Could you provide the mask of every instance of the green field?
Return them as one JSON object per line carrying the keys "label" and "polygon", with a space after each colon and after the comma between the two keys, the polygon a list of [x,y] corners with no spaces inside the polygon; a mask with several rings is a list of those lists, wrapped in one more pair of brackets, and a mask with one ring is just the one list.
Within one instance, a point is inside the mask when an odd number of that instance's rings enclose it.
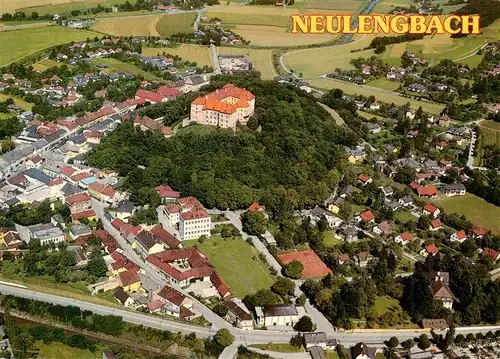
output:
{"label": "green field", "polygon": [[[57,1],[45,1],[47,5],[24,7],[17,10],[22,11],[26,13],[37,12],[41,15],[50,14],[55,14],[68,13],[74,10],[82,10],[89,9],[93,7],[97,7],[100,3],[102,6],[109,7],[120,4],[124,4],[127,0],[84,0],[80,1],[67,1],[63,2]],[[19,4],[20,6],[24,5],[28,5],[29,1],[20,1]],[[56,2],[56,4],[52,3]]]}
{"label": "green field", "polygon": [[156,24],[156,28],[158,32],[162,36],[168,36],[172,35],[176,33],[189,33],[193,31],[193,24],[196,17],[196,13],[184,13],[180,14],[172,14],[167,16],[163,16]]}
{"label": "green field", "polygon": [[388,296],[376,296],[374,305],[375,313],[377,316],[381,316],[386,313],[389,309],[390,308],[397,308],[401,309],[399,302],[395,299]]}
{"label": "green field", "polygon": [[270,351],[277,352],[287,353],[300,352],[304,352],[303,348],[301,347],[298,348],[293,346],[292,345],[287,343],[279,344],[272,343],[268,343],[266,344],[251,344],[250,347],[252,347]]}
{"label": "green field", "polygon": [[103,58],[99,59],[92,59],[91,61],[94,65],[103,64],[109,66],[102,70],[108,73],[113,73],[121,71],[122,72],[127,72],[131,73],[135,75],[140,75],[144,77],[144,79],[152,81],[153,80],[160,80],[159,78],[152,74],[139,68],[132,64],[126,63],[113,58]]}
{"label": "green field", "polygon": [[102,358],[102,352],[98,350],[91,352],[90,350],[86,350],[70,347],[62,343],[58,342],[53,342],[50,344],[45,344],[41,341],[37,341],[36,346],[38,347],[39,351],[37,358],[44,359],[53,359],[57,358],[64,359],[74,358],[85,359],[98,359]]}
{"label": "green field", "polygon": [[269,80],[273,79],[277,75],[274,68],[272,61],[272,50],[262,49],[255,49],[231,47],[226,47],[222,46],[217,48],[217,54],[242,54],[246,56],[252,63],[257,71],[260,71],[262,79]]}
{"label": "green field", "polygon": [[208,46],[204,46],[191,44],[181,44],[177,47],[157,48],[147,48],[143,47],[142,54],[146,56],[155,56],[162,53],[179,56],[184,60],[188,61],[195,62],[200,66],[205,66],[205,65],[213,67],[211,52],[210,48]]}
{"label": "green field", "polygon": [[375,90],[372,88],[361,85],[358,85],[334,79],[326,78],[321,78],[319,79],[308,80],[309,84],[314,87],[327,90],[332,89],[339,88],[348,94],[355,94],[367,96],[375,96],[376,100],[390,104],[391,103],[398,105],[403,105],[409,102],[412,107],[416,109],[421,106],[424,111],[435,114],[439,114],[443,109],[445,105],[416,100],[403,97],[395,93],[389,93]]}
{"label": "green field", "polygon": [[366,85],[376,87],[384,90],[395,91],[400,87],[401,83],[395,81],[391,81],[384,79],[377,79],[375,80],[367,83]]}
{"label": "green field", "polygon": [[467,193],[466,196],[444,197],[435,201],[437,205],[443,208],[445,212],[449,214],[454,213],[464,214],[468,219],[474,223],[474,225],[480,226],[497,234],[500,234],[500,208],[472,194]]}
{"label": "green field", "polygon": [[260,261],[257,250],[245,241],[241,239],[228,239],[226,240],[216,236],[212,236],[201,244],[196,241],[190,241],[184,242],[185,246],[190,246],[197,245],[200,250],[206,255],[229,287],[231,292],[236,296],[242,298],[250,293],[254,293],[258,290],[268,288],[273,284],[274,280],[265,264]]}
{"label": "green field", "polygon": [[[31,110],[33,106],[34,105],[23,100],[10,95],[2,94],[0,92],[0,101],[5,101],[6,99],[11,98],[14,100],[15,105],[16,105],[27,111]],[[10,117],[12,116],[7,116]]]}
{"label": "green field", "polygon": [[345,1],[339,0],[296,0],[294,4],[288,7],[302,9],[306,8],[315,9],[325,9],[341,11],[343,10],[350,11],[357,11],[367,2],[359,0],[349,0]]}
{"label": "green field", "polygon": [[500,146],[500,123],[492,121],[482,121],[479,125],[479,141],[477,142],[476,155],[475,161],[477,166],[483,166],[483,160],[484,154],[483,147],[489,145]]}
{"label": "green field", "polygon": [[38,71],[42,72],[54,67],[60,67],[63,63],[58,62],[47,58],[37,62],[38,63],[33,64],[33,68],[37,71]]}
{"label": "green field", "polygon": [[323,232],[323,244],[327,247],[332,247],[342,243],[342,241],[334,237],[334,231],[330,230],[326,230],[328,231]]}
{"label": "green field", "polygon": [[394,219],[398,219],[403,223],[405,223],[411,221],[416,222],[417,220],[418,219],[414,216],[408,211],[397,211],[394,216]]}
{"label": "green field", "polygon": [[94,38],[97,34],[91,31],[64,28],[55,26],[53,27],[48,27],[15,31],[2,32],[0,44],[0,66],[4,66],[27,56],[38,52],[46,48],[59,44],[68,43],[72,41],[83,41],[89,38]]}

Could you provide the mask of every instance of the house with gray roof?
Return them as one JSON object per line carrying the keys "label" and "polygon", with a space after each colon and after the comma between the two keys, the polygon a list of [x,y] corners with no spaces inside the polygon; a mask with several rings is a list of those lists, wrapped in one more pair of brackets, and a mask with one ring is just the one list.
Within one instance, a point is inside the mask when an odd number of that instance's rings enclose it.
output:
{"label": "house with gray roof", "polygon": [[261,326],[271,327],[276,326],[294,326],[302,316],[306,313],[303,307],[297,307],[292,304],[277,304],[273,305],[270,305],[266,307],[256,307],[255,309],[257,320],[258,325]]}

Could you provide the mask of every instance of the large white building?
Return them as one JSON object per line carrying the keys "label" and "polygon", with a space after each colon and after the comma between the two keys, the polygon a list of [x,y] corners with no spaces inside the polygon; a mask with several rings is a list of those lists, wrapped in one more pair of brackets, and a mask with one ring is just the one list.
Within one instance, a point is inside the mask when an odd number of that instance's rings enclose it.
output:
{"label": "large white building", "polygon": [[259,326],[265,326],[269,329],[270,327],[277,326],[294,326],[298,321],[301,317],[305,315],[305,311],[303,307],[297,307],[292,304],[278,304],[274,305],[271,305],[267,307],[256,307],[255,310],[257,318],[257,322]]}
{"label": "large white building", "polygon": [[55,226],[51,222],[46,224],[39,224],[33,225],[28,227],[30,239],[36,239],[40,240],[40,244],[42,245],[57,244],[65,241],[65,237],[64,233],[60,228]]}
{"label": "large white building", "polygon": [[179,233],[181,240],[185,240],[196,239],[203,235],[210,237],[211,219],[205,209],[195,197],[185,197],[167,205],[164,211],[168,224],[172,227],[178,226]]}
{"label": "large white building", "polygon": [[238,122],[244,125],[248,122],[249,117],[253,115],[255,106],[255,96],[247,90],[233,86],[232,84],[226,84],[223,88],[212,92],[207,95],[196,98],[191,105],[190,122],[208,125],[218,126],[224,128],[235,128]]}

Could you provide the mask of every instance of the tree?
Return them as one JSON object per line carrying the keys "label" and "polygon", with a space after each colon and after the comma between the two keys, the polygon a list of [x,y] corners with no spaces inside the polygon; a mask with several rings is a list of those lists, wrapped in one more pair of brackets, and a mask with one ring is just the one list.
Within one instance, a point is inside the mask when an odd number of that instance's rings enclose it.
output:
{"label": "tree", "polygon": [[286,264],[283,268],[283,274],[288,277],[294,279],[299,279],[302,275],[303,270],[304,268],[303,264],[299,261],[298,260],[294,260]]}
{"label": "tree", "polygon": [[224,347],[230,346],[234,341],[234,336],[230,333],[228,329],[224,328],[219,330],[218,330],[214,337],[215,341],[219,344]]}
{"label": "tree", "polygon": [[323,214],[317,224],[317,227],[320,232],[323,232],[328,229],[329,225],[327,220],[325,216]]}
{"label": "tree", "polygon": [[300,332],[311,332],[313,329],[313,323],[310,317],[308,316],[302,316],[296,324],[295,323],[294,329]]}
{"label": "tree", "polygon": [[398,338],[393,336],[393,337],[390,338],[389,341],[387,341],[386,345],[390,348],[395,348],[399,345],[399,341]]}
{"label": "tree", "polygon": [[281,277],[279,277],[276,282],[272,285],[271,289],[277,294],[281,296],[292,295],[294,294],[295,286],[294,282],[291,280],[287,278]]}
{"label": "tree", "polygon": [[227,314],[229,310],[225,305],[221,304],[217,304],[213,309],[214,312],[221,317],[225,317]]}
{"label": "tree", "polygon": [[303,339],[301,335],[299,334],[296,335],[291,337],[290,341],[289,342],[291,345],[297,348],[300,348],[303,343]]}
{"label": "tree", "polygon": [[33,20],[37,20],[39,16],[40,15],[36,12],[32,12],[31,17]]}
{"label": "tree", "polygon": [[429,348],[431,344],[427,335],[425,334],[421,334],[419,337],[419,341],[418,346],[420,349],[425,350]]}
{"label": "tree", "polygon": [[246,211],[242,217],[242,221],[243,231],[251,235],[264,234],[267,229],[267,221],[263,213],[256,211],[250,212]]}
{"label": "tree", "polygon": [[401,344],[402,347],[408,350],[410,350],[414,345],[415,344],[413,340],[412,339],[408,339],[404,341]]}
{"label": "tree", "polygon": [[418,228],[422,229],[423,230],[428,230],[431,225],[431,220],[428,216],[424,215],[421,215],[418,220],[417,224]]}
{"label": "tree", "polygon": [[98,278],[105,276],[107,270],[107,266],[99,250],[97,250],[99,249],[95,250],[91,253],[90,258],[88,262],[87,268],[90,274],[93,275]]}

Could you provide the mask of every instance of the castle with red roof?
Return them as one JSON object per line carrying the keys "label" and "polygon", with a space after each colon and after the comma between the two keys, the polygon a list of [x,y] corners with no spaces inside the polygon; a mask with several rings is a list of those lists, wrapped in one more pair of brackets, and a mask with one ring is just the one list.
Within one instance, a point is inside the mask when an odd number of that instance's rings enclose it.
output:
{"label": "castle with red roof", "polygon": [[224,128],[235,128],[237,123],[246,124],[250,116],[253,116],[255,105],[255,97],[252,93],[245,89],[236,87],[228,82],[222,89],[218,89],[204,96],[200,96],[192,102],[191,107],[190,122],[195,123],[217,126]]}

